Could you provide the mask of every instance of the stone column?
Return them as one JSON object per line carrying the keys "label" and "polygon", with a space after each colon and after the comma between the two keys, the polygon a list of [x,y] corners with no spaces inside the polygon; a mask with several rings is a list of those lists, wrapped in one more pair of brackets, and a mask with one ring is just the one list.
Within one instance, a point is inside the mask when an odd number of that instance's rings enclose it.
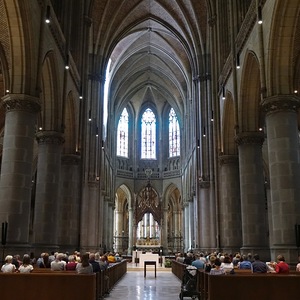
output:
{"label": "stone column", "polygon": [[122,231],[124,227],[123,226],[123,212],[119,210],[119,207],[118,207],[115,212],[115,218],[116,218],[115,222],[116,226],[115,235],[115,248],[117,252],[121,252],[122,245]]}
{"label": "stone column", "polygon": [[239,175],[239,163],[237,155],[223,155],[219,157],[220,166],[219,173],[219,185],[220,189],[219,196],[219,209],[218,213],[219,217],[219,246],[224,252],[233,253],[240,250],[242,243],[242,235],[241,212],[240,192]]}
{"label": "stone column", "polygon": [[194,204],[193,197],[189,203],[189,242],[190,240],[189,248],[192,249],[196,246],[194,244],[195,238],[194,239],[195,230],[194,232],[195,227],[195,223],[196,221],[194,217]]}
{"label": "stone column", "polygon": [[58,230],[58,243],[61,247],[65,247],[68,251],[79,248],[80,220],[80,197],[81,193],[80,182],[81,184],[80,175],[80,155],[65,155],[62,157],[61,178],[61,200],[59,204],[59,218],[58,216],[59,224],[59,228],[68,229],[66,230]]}
{"label": "stone column", "polygon": [[162,229],[163,229],[162,236],[162,245],[164,253],[167,253],[168,245],[168,214],[168,210],[167,208],[163,208],[163,212]]}
{"label": "stone column", "polygon": [[109,210],[108,209],[108,203],[106,199],[104,199],[103,206],[103,216],[105,216],[105,220],[104,217],[102,221],[103,231],[103,249],[105,253],[108,249],[108,233],[107,229],[108,219],[109,216],[108,215]]}
{"label": "stone column", "polygon": [[28,95],[16,94],[9,94],[2,98],[6,110],[1,167],[0,192],[0,222],[8,222],[8,227],[7,240],[8,244],[28,244],[29,240],[29,233],[31,197],[33,152],[35,135],[35,127],[37,114],[40,109],[39,99]]}
{"label": "stone column", "polygon": [[190,245],[189,234],[189,207],[188,202],[184,202],[184,250],[185,252],[189,249]]}
{"label": "stone column", "polygon": [[129,230],[128,235],[128,248],[127,252],[129,256],[130,255],[132,254],[132,249],[134,245],[133,230],[134,225],[133,220],[133,210],[130,206],[128,210],[129,215],[129,219],[128,230]]}
{"label": "stone column", "polygon": [[61,179],[61,157],[62,147],[64,140],[61,133],[53,131],[41,131],[36,134],[38,145],[37,179],[36,186],[36,193],[34,214],[33,237],[33,241],[37,246],[39,245],[52,247],[58,244],[58,223],[59,225],[58,212],[59,204],[61,201],[60,189]]}
{"label": "stone column", "polygon": [[198,200],[198,214],[199,230],[199,234],[200,248],[204,251],[210,251],[211,243],[210,229],[209,231],[208,228],[210,228],[210,218],[211,214],[210,207],[210,182],[208,181],[202,181],[200,182],[199,183],[199,196],[197,200]]}
{"label": "stone column", "polygon": [[[114,215],[114,211],[115,207],[113,203],[111,202],[110,201],[108,205],[109,211],[109,221],[107,225],[108,225],[108,241],[109,249],[113,250],[113,229]],[[123,247],[124,249],[124,245],[125,241],[123,241]],[[123,234],[123,229],[122,231],[122,236]]]}
{"label": "stone column", "polygon": [[299,135],[297,114],[300,104],[300,98],[294,95],[279,95],[265,99],[262,105],[266,113],[266,125],[268,149],[270,180],[270,203],[271,201],[273,232],[271,250],[271,258],[274,259],[279,253],[284,255],[287,261],[295,261],[298,255],[296,247],[295,234],[294,228],[295,224],[300,224],[300,203],[299,199],[300,191],[299,142]]}
{"label": "stone column", "polygon": [[262,146],[264,139],[264,132],[244,132],[236,136],[236,143],[238,144],[239,156],[240,179],[241,201],[242,230],[243,242],[242,251],[245,252],[260,253],[261,258],[267,256],[268,252],[268,237],[267,206],[267,200],[265,195],[264,182],[264,172],[262,154]]}

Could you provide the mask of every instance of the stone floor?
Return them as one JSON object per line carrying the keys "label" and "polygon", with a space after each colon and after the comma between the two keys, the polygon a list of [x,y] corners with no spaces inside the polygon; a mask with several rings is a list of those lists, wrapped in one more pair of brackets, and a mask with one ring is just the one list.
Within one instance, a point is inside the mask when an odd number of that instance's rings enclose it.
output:
{"label": "stone floor", "polygon": [[181,281],[174,275],[172,273],[170,269],[158,268],[157,272],[157,276],[155,279],[154,271],[154,267],[148,265],[147,270],[146,277],[144,277],[144,271],[140,268],[129,267],[127,272],[124,276],[116,285],[110,293],[105,299],[120,300],[128,300],[126,299],[135,300],[174,300],[179,299],[179,295],[181,287]]}

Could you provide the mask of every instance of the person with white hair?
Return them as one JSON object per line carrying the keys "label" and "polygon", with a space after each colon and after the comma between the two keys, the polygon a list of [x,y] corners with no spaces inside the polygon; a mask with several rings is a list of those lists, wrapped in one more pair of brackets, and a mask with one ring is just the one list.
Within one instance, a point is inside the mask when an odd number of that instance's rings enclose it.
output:
{"label": "person with white hair", "polygon": [[64,258],[64,254],[62,253],[58,253],[56,256],[55,260],[51,262],[51,270],[54,271],[61,271],[66,270],[66,262],[62,259]]}
{"label": "person with white hair", "polygon": [[12,273],[16,272],[16,267],[13,263],[12,265],[13,257],[14,256],[8,255],[5,258],[5,264],[2,266],[1,271],[1,272],[6,273]]}

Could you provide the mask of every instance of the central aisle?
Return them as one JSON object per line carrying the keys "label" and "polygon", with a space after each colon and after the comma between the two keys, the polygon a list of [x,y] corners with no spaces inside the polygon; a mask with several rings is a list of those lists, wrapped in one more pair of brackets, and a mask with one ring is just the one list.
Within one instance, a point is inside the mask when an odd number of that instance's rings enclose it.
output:
{"label": "central aisle", "polygon": [[140,270],[129,270],[124,276],[116,285],[110,293],[110,295],[106,297],[106,299],[121,300],[128,300],[126,299],[135,300],[174,300],[179,299],[179,295],[181,286],[181,281],[170,271],[166,271],[158,270],[156,279],[154,273],[154,269],[147,269],[147,275],[144,279],[144,273]]}

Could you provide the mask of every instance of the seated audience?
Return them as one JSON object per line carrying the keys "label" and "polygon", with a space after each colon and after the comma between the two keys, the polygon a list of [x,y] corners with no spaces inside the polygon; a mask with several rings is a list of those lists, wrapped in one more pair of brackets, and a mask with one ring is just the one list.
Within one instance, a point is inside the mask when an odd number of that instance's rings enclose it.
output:
{"label": "seated audience", "polygon": [[93,268],[91,264],[89,262],[89,253],[86,253],[81,256],[81,260],[78,264],[77,262],[76,270],[78,274],[92,274],[93,272]]}
{"label": "seated audience", "polygon": [[107,257],[108,261],[108,263],[115,263],[116,261],[115,257],[112,252],[110,252]]}
{"label": "seated audience", "polygon": [[62,253],[58,253],[56,256],[55,260],[51,262],[51,270],[54,271],[59,271],[66,270],[66,262],[62,259],[64,258],[64,254]]}
{"label": "seated audience", "polygon": [[251,263],[248,259],[248,256],[244,255],[242,256],[242,260],[243,261],[239,262],[238,267],[240,269],[250,269],[252,268],[252,264]]}
{"label": "seated audience", "polygon": [[239,263],[241,262],[241,257],[240,253],[236,253],[232,260],[232,262],[235,268],[236,267],[237,268]]}
{"label": "seated audience", "polygon": [[33,268],[33,265],[32,267],[30,256],[28,254],[24,254],[22,262],[23,263],[19,266],[18,271],[21,273],[28,273],[32,272]]}
{"label": "seated audience", "polygon": [[220,259],[219,258],[215,258],[217,259],[214,262],[214,267],[210,270],[209,274],[212,275],[222,275],[226,273],[224,269],[221,266],[222,263]]}
{"label": "seated audience", "polygon": [[99,263],[95,261],[95,255],[94,253],[90,253],[89,256],[89,262],[92,266],[93,270],[94,273],[99,272],[101,271]]}
{"label": "seated audience", "polygon": [[298,258],[298,264],[296,266],[296,271],[299,272],[300,272],[300,255]]}
{"label": "seated audience", "polygon": [[277,258],[277,263],[275,265],[275,272],[278,273],[289,273],[289,266],[285,261],[285,259],[283,255],[278,255]]}
{"label": "seated audience", "polygon": [[69,255],[67,264],[66,265],[66,270],[68,271],[72,271],[76,270],[77,261],[76,263],[74,255]]}
{"label": "seated audience", "polygon": [[1,272],[8,273],[13,273],[16,271],[16,267],[13,263],[12,265],[13,257],[14,256],[8,255],[5,258],[5,263],[1,268]]}
{"label": "seated audience", "polygon": [[47,253],[43,253],[43,255],[42,259],[39,264],[39,267],[42,268],[51,268],[51,262],[49,258],[50,258],[49,255],[49,253],[45,252]]}
{"label": "seated audience", "polygon": [[224,260],[221,264],[221,268],[225,270],[226,273],[229,273],[234,267],[232,262],[231,261],[229,256],[227,255],[224,256]]}
{"label": "seated audience", "polygon": [[189,252],[188,252],[185,258],[183,263],[187,265],[191,265],[194,259],[193,258],[193,253]]}
{"label": "seated audience", "polygon": [[192,266],[194,266],[198,269],[204,269],[205,267],[205,262],[202,260],[201,259],[199,253],[198,255],[197,253],[196,258],[192,263]]}
{"label": "seated audience", "polygon": [[262,262],[260,259],[259,255],[257,254],[255,254],[253,258],[254,258],[254,261],[252,263],[252,272],[255,273],[267,273],[268,269],[267,265],[265,264],[267,263]]}

